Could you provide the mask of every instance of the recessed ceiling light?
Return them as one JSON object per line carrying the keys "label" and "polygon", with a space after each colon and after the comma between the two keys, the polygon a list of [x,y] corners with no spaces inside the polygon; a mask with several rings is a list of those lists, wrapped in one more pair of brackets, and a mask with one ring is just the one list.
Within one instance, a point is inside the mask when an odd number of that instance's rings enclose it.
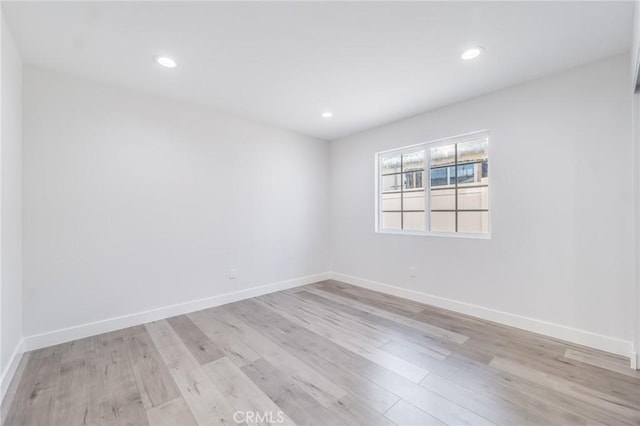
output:
{"label": "recessed ceiling light", "polygon": [[330,112],[324,112],[320,115],[324,118],[330,118],[334,115]]}
{"label": "recessed ceiling light", "polygon": [[469,60],[473,59],[477,57],[483,52],[484,48],[479,46],[467,50],[462,53],[461,58],[464,60]]}
{"label": "recessed ceiling light", "polygon": [[162,66],[164,67],[171,68],[175,68],[177,64],[174,60],[168,57],[158,56],[160,57],[156,57],[156,62]]}

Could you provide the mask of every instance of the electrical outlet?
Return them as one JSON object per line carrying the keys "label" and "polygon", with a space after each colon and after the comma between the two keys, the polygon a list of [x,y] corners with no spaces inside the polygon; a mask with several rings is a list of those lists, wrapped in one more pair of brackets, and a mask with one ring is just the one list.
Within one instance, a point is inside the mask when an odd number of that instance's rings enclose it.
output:
{"label": "electrical outlet", "polygon": [[235,268],[231,268],[229,271],[229,279],[236,279],[237,277],[237,270]]}
{"label": "electrical outlet", "polygon": [[411,278],[415,278],[416,276],[416,267],[409,267],[409,277]]}

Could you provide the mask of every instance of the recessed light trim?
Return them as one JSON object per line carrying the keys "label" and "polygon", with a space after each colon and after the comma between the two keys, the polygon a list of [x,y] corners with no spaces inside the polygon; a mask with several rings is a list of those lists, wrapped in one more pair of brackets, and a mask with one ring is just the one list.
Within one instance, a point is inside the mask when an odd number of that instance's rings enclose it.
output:
{"label": "recessed light trim", "polygon": [[461,59],[466,60],[470,60],[478,57],[484,50],[484,48],[480,46],[477,46],[464,51],[461,55]]}
{"label": "recessed light trim", "polygon": [[157,57],[156,58],[156,62],[160,65],[167,68],[174,68],[177,66],[176,62],[172,59],[168,57],[163,56],[159,56]]}
{"label": "recessed light trim", "polygon": [[331,118],[333,115],[333,113],[326,111],[328,112],[323,112],[321,115],[321,117],[326,118]]}

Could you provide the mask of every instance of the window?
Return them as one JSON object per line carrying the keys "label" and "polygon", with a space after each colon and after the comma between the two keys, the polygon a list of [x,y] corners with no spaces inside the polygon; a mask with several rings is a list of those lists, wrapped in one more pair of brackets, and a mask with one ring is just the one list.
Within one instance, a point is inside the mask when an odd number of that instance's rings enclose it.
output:
{"label": "window", "polygon": [[425,154],[424,149],[404,152],[395,152],[380,157],[380,169],[382,190],[381,197],[381,209],[382,229],[393,230],[424,230],[425,218],[424,192]]}
{"label": "window", "polygon": [[489,236],[489,195],[488,134],[483,132],[384,152],[377,154],[378,180],[377,207],[377,232],[401,232],[430,235]]}

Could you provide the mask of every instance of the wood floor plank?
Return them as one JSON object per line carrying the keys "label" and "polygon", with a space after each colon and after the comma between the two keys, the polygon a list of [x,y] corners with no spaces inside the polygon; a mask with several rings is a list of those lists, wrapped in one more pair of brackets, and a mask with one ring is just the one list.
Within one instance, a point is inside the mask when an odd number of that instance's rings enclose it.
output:
{"label": "wood floor plank", "polygon": [[210,316],[220,324],[234,331],[250,346],[272,365],[282,371],[288,372],[298,385],[322,404],[327,407],[346,395],[346,391],[306,364],[255,330],[238,318],[228,313],[225,308],[232,305],[227,305],[221,309],[209,312]]}
{"label": "wood floor plank", "polygon": [[374,291],[364,289],[334,280],[327,280],[323,282],[313,284],[309,287],[314,287],[322,290],[331,292],[366,304],[370,304],[376,306],[384,306],[386,310],[395,311],[403,315],[422,311],[424,308],[422,304],[412,301],[398,298]]}
{"label": "wood floor plank", "polygon": [[487,365],[465,357],[454,354],[447,359],[447,363],[437,373],[448,379],[480,392],[485,392],[493,394],[531,412],[538,412],[552,424],[582,425],[587,424],[597,419],[606,424],[614,420],[605,413],[599,412],[589,405],[584,404],[580,401],[539,384],[493,368]]}
{"label": "wood floor plank", "polygon": [[336,327],[327,321],[297,310],[282,309],[278,303],[274,303],[269,300],[259,299],[255,299],[255,302],[275,311],[282,316],[294,322],[300,323],[301,325],[317,334],[322,336],[330,340],[349,340],[356,341],[363,345],[377,347],[382,344],[386,343],[386,340],[382,341],[371,339],[365,336],[361,335]]}
{"label": "wood floor plank", "polygon": [[258,307],[254,310],[238,309],[239,304],[234,304],[227,307],[253,327],[297,357],[311,367],[320,372],[333,382],[380,413],[386,412],[399,399],[396,395],[369,380],[369,376],[386,369],[366,359],[291,322],[271,311]]}
{"label": "wood floor plank", "polygon": [[384,414],[389,419],[398,425],[409,426],[442,426],[446,424],[403,400],[401,400]]}
{"label": "wood floor plank", "polygon": [[164,361],[169,367],[172,375],[183,397],[194,417],[200,425],[212,425],[216,424],[229,425],[237,424],[233,419],[234,412],[228,400],[212,382],[207,374],[166,320],[146,324],[146,328],[159,351]]}
{"label": "wood floor plank", "polygon": [[[227,398],[230,402],[233,408],[235,413],[240,412],[244,413],[247,423],[265,424],[275,423],[292,426],[296,424],[250,379],[233,363],[225,357],[224,357],[204,365],[204,368],[214,384]],[[252,413],[253,421],[249,420],[249,413]]]}
{"label": "wood floor plank", "polygon": [[[402,341],[398,342],[395,340],[391,340],[380,347],[385,350],[391,346],[400,344],[404,348],[410,349],[411,351],[416,352],[428,357],[441,360],[444,360],[453,353],[443,348],[439,348],[435,350],[431,346],[419,345],[407,340]],[[405,356],[403,359],[407,359]],[[416,365],[422,365],[421,363]],[[388,351],[390,353],[394,352]]]}
{"label": "wood floor plank", "polygon": [[592,389],[601,393],[615,395],[624,400],[631,406],[640,410],[640,399],[634,396],[640,394],[640,380],[627,375],[622,375],[607,369],[587,368],[580,362],[560,355],[556,356],[546,356],[542,353],[529,347],[524,347],[510,343],[505,349],[496,355],[545,373],[578,385]]}
{"label": "wood floor plank", "polygon": [[248,301],[254,303],[262,303],[266,307],[274,310],[282,316],[295,322],[301,322],[303,326],[323,337],[355,353],[416,383],[419,383],[429,372],[422,368],[382,350],[375,346],[375,342],[371,342],[361,339],[351,337],[350,335],[330,327],[324,327],[311,319],[303,320],[280,309],[272,306],[259,300]]}
{"label": "wood floor plank", "polygon": [[55,401],[55,390],[57,386],[57,373],[60,367],[63,344],[35,351],[31,353],[21,381],[16,392],[16,396],[7,416],[6,425],[32,425],[36,426],[47,424],[52,414]]}
{"label": "wood floor plank", "polygon": [[357,318],[352,318],[339,310],[333,309],[327,306],[324,306],[296,294],[290,294],[274,293],[265,296],[272,297],[278,300],[284,299],[289,301],[289,306],[295,307],[299,310],[301,309],[308,313],[324,319],[338,326],[346,328],[354,332],[368,337],[377,341],[379,345],[383,344],[390,340],[388,335],[370,324],[364,323]]}
{"label": "wood floor plank", "polygon": [[[568,348],[593,354],[604,354],[599,351],[531,332],[504,325],[481,320],[433,307],[426,306],[423,314],[417,314],[413,316],[424,318],[424,320],[455,329],[468,334],[475,343],[490,347],[499,351],[508,349],[508,345],[523,352],[526,351],[535,352],[536,356],[547,358],[555,358],[562,357]],[[622,363],[623,357],[608,354],[608,357]],[[628,358],[624,361],[628,367]],[[472,343],[467,340],[467,344]]]}
{"label": "wood floor plank", "polygon": [[455,354],[446,359],[446,363],[435,360],[396,343],[392,342],[384,347],[384,349],[410,359],[417,363],[423,362],[432,372],[456,383],[482,393],[494,395],[499,398],[509,402],[521,410],[543,413],[543,418],[554,423],[567,424],[586,424],[586,420],[570,409],[568,410],[562,404],[562,399],[540,387],[536,387],[529,383],[522,381],[519,377],[500,373],[486,365],[469,358]]}
{"label": "wood floor plank", "polygon": [[222,358],[224,354],[204,332],[200,329],[185,315],[182,315],[166,319],[169,323],[183,341],[185,345],[200,364],[205,364]]}
{"label": "wood floor plank", "polygon": [[631,377],[636,379],[640,379],[640,371],[631,369],[627,360],[616,357],[601,355],[594,355],[588,352],[574,349],[566,349],[564,353],[564,358],[575,360],[617,373]]}
{"label": "wood floor plank", "polygon": [[[318,287],[343,297],[351,298],[378,306],[378,304],[383,304],[385,308],[402,315],[471,337],[476,338],[465,341],[466,346],[472,346],[477,355],[481,351],[491,358],[496,355],[507,345],[516,342],[525,349],[530,348],[547,356],[559,356],[564,353],[567,343],[559,340],[480,319],[425,305],[415,302],[329,280],[318,284]],[[466,352],[468,356],[474,352]]]}
{"label": "wood floor plank", "polygon": [[94,401],[99,401],[100,408],[95,419],[87,420],[87,424],[126,425],[146,425],[148,422],[139,390],[133,377],[134,377],[131,353],[125,339],[126,329],[124,335],[119,332],[108,333],[96,336],[96,343],[95,356],[97,373],[95,377],[99,379],[87,384],[91,386],[90,395]]}
{"label": "wood floor plank", "polygon": [[[419,332],[410,337],[405,334],[389,328],[379,323],[371,322],[361,315],[359,316],[353,314],[353,311],[349,312],[345,311],[339,304],[330,305],[331,301],[312,295],[312,298],[306,298],[300,295],[292,295],[288,294],[283,296],[291,299],[292,303],[300,305],[306,310],[312,312],[317,316],[325,316],[337,323],[343,324],[355,330],[361,330],[362,334],[370,333],[379,341],[381,346],[393,340],[402,342],[408,345],[420,346],[424,352],[438,358],[445,358],[451,354],[451,351],[441,346],[436,345],[434,341],[426,338]],[[277,293],[274,297],[281,296]]]}
{"label": "wood floor plank", "polygon": [[176,398],[150,408],[146,410],[148,420],[150,426],[197,426],[198,424],[182,396]]}
{"label": "wood floor plank", "polygon": [[[426,333],[412,327],[373,314],[365,310],[365,306],[360,309],[350,306],[341,305],[339,297],[327,299],[322,292],[310,293],[305,291],[298,294],[299,297],[305,297],[326,305],[339,309],[364,321],[376,324],[376,326],[386,329],[391,333],[391,339],[400,342],[407,341],[445,353],[457,352],[473,358],[479,361],[488,363],[499,352],[495,349],[502,349],[508,341],[492,342],[490,338],[488,344],[470,339],[465,340],[463,344],[456,343],[448,340],[439,339],[432,334]],[[410,314],[424,323],[429,323],[429,318],[415,314]],[[449,322],[443,325],[452,328]]]}
{"label": "wood floor plank", "polygon": [[96,338],[91,337],[71,342],[62,347],[60,372],[57,384],[55,401],[51,416],[51,424],[82,424],[90,421],[96,422],[100,414],[99,396],[100,387],[96,385],[101,382],[96,376],[102,374],[102,370],[98,365],[97,359],[101,358],[97,351],[98,347]]}
{"label": "wood floor plank", "polygon": [[491,361],[490,366],[509,373],[540,384],[551,389],[583,401],[588,404],[596,407],[610,415],[618,421],[633,424],[640,424],[640,410],[630,406],[627,402],[614,395],[607,395],[593,389],[588,388],[525,366],[505,358],[497,357]]}
{"label": "wood floor plank", "polygon": [[463,344],[469,337],[420,321],[370,305],[363,303],[359,301],[347,298],[325,290],[308,289],[307,292],[321,296],[339,303],[372,313],[377,316],[391,320],[416,329],[438,339],[455,342],[455,343]]}
{"label": "wood floor plank", "polygon": [[263,303],[283,315],[305,324],[306,327],[314,327],[322,333],[341,336],[341,338],[355,341],[359,341],[363,344],[377,347],[382,345],[391,340],[378,334],[378,333],[355,322],[348,323],[346,319],[333,317],[329,311],[325,309],[320,311],[316,310],[309,304],[303,306],[298,300],[292,297],[285,295],[270,294],[254,299],[255,301]]}
{"label": "wood floor plank", "polygon": [[131,351],[134,375],[146,409],[158,406],[174,400],[181,396],[168,368],[148,333],[146,327],[134,327],[127,335],[127,342]]}
{"label": "wood floor plank", "polygon": [[[422,409],[437,418],[447,423],[466,424],[490,424],[492,423],[468,410],[451,402],[440,396],[423,388],[409,380],[385,368],[379,368],[375,372],[367,375],[370,380]],[[273,324],[279,322],[276,318],[252,301],[245,301],[226,306],[241,316],[250,320],[253,316],[255,324],[260,324],[263,320],[268,318],[268,323]],[[329,356],[341,357],[339,363],[349,364],[350,360],[338,351]],[[279,323],[278,328],[282,329],[286,326]],[[325,343],[325,348],[329,345]]]}
{"label": "wood floor plank", "polygon": [[496,355],[493,352],[488,354],[480,353],[472,349],[466,348],[464,344],[460,344],[444,340],[438,340],[431,334],[392,320],[375,315],[369,312],[339,303],[316,294],[310,293],[306,291],[300,291],[298,296],[315,302],[319,304],[336,310],[340,310],[342,314],[358,320],[363,323],[384,333],[392,340],[399,341],[407,341],[444,354],[448,354],[455,350],[464,353],[469,353],[481,360],[488,362]]}
{"label": "wood floor plank", "polygon": [[[474,360],[456,354],[447,358],[445,362],[424,354],[415,349],[396,342],[390,342],[381,348],[423,366],[431,371],[456,383],[468,387],[476,392],[493,395],[512,404],[520,410],[529,413],[544,413],[540,417],[545,420],[540,423],[546,423],[574,425],[586,424],[586,420],[571,412],[555,406],[546,399],[541,400],[533,397],[538,394],[549,396],[545,392],[538,393],[527,384],[523,383],[513,387],[513,383],[518,381],[518,378],[494,373],[489,367]],[[528,393],[528,398],[520,392],[525,389]],[[465,359],[466,363],[461,362],[460,358]]]}
{"label": "wood floor plank", "polygon": [[324,407],[297,385],[294,380],[274,367],[262,358],[252,363],[241,367],[242,371],[279,407],[298,425],[316,425],[321,422],[325,424],[336,425],[340,424],[340,420],[333,411]]}
{"label": "wood floor plank", "polygon": [[537,411],[522,410],[517,406],[490,393],[479,393],[447,379],[436,374],[432,373],[423,380],[420,385],[484,417],[497,424],[506,425],[517,425],[521,424],[532,425],[547,425],[550,421],[542,416],[539,416]]}
{"label": "wood floor plank", "polygon": [[17,393],[22,377],[27,365],[30,356],[30,352],[25,352],[22,356],[6,393],[4,399],[2,399],[0,406],[0,424],[4,425],[9,413],[9,410],[12,405]]}
{"label": "wood floor plank", "polygon": [[395,426],[395,424],[387,418],[371,409],[371,407],[351,395],[346,395],[329,408],[342,420],[337,424],[346,425],[358,425]]}
{"label": "wood floor plank", "polygon": [[203,311],[195,312],[188,315],[192,322],[209,337],[224,354],[228,358],[234,362],[238,366],[246,365],[261,359],[260,355],[235,334],[234,330],[230,330],[209,317],[209,309]]}
{"label": "wood floor plank", "polygon": [[383,373],[371,377],[372,381],[389,390],[401,398],[406,401],[444,423],[456,425],[494,425],[494,423],[470,410],[443,397],[438,394],[397,375],[388,373]]}
{"label": "wood floor plank", "polygon": [[419,383],[429,372],[423,368],[394,355],[384,351],[378,348],[361,345],[355,342],[345,341],[334,341],[339,345],[373,362],[390,371],[415,383]]}
{"label": "wood floor plank", "polygon": [[232,415],[238,410],[251,412],[250,424],[265,423],[256,415],[282,410],[287,424],[314,425],[470,424],[529,425],[640,425],[640,374],[626,368],[627,359],[571,343],[329,280],[298,288],[50,347],[24,354],[23,373],[2,405],[4,425],[151,425],[236,424]]}

